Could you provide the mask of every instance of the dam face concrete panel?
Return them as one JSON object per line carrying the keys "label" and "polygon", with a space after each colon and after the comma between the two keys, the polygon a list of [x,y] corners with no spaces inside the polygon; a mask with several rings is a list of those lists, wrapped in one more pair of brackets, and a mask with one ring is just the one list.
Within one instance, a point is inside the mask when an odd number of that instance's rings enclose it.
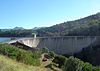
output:
{"label": "dam face concrete panel", "polygon": [[86,36],[88,37],[84,36],[77,36],[79,37],[75,36],[71,36],[67,37],[44,37],[30,38],[24,39],[19,41],[22,43],[26,45],[30,46],[34,48],[44,48],[45,47],[52,51],[56,52],[54,53],[63,54],[71,54],[76,53],[82,50],[82,48],[85,48],[89,46],[99,45],[100,37],[90,37]]}

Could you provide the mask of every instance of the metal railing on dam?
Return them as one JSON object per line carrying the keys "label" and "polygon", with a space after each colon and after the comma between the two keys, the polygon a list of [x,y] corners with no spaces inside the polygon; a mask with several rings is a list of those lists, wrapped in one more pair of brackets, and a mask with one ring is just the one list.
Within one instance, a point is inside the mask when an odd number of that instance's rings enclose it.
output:
{"label": "metal railing on dam", "polygon": [[[71,54],[76,53],[80,51],[84,48],[91,46],[100,45],[100,36],[60,36],[58,37],[43,37],[29,38],[24,38],[16,40],[17,41],[31,47],[36,48],[44,48],[45,47],[52,51],[56,52],[54,53],[63,54]],[[13,43],[13,41],[12,41],[8,43]]]}

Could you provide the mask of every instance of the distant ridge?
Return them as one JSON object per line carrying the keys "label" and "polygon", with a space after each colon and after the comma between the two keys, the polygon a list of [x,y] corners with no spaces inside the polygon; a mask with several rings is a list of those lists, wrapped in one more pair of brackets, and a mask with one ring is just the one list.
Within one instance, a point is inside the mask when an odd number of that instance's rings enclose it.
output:
{"label": "distant ridge", "polygon": [[8,29],[0,29],[2,32],[14,30],[26,30],[22,27],[13,27],[15,28],[10,29],[12,28]]}
{"label": "distant ridge", "polygon": [[24,28],[22,27],[17,27],[13,28],[13,30],[24,30]]}

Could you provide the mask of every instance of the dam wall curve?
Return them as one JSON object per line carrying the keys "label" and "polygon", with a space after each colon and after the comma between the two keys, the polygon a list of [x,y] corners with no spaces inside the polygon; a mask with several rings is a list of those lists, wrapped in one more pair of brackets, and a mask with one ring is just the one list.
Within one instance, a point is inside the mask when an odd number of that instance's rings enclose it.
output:
{"label": "dam wall curve", "polygon": [[47,48],[51,51],[53,51],[58,54],[73,54],[78,52],[82,50],[82,49],[87,47],[90,46],[100,45],[100,37],[98,36],[67,36],[65,37],[42,37],[30,38],[26,38],[18,40],[19,42],[24,44],[33,48],[42,48],[46,47]]}

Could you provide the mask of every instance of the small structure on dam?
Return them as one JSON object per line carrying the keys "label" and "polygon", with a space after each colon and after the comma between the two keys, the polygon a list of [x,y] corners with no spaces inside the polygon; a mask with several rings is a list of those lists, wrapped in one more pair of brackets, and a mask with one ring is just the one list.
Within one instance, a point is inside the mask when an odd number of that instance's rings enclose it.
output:
{"label": "small structure on dam", "polygon": [[[43,37],[29,38],[24,38],[16,40],[18,42],[28,46],[31,48],[42,48],[46,47],[47,48],[51,51],[53,51],[58,54],[72,54],[76,53],[80,51],[84,48],[91,46],[91,47],[96,45],[100,45],[100,36],[62,36],[64,37],[61,36],[59,37]],[[15,41],[13,42],[8,42],[11,43],[15,43]]]}

